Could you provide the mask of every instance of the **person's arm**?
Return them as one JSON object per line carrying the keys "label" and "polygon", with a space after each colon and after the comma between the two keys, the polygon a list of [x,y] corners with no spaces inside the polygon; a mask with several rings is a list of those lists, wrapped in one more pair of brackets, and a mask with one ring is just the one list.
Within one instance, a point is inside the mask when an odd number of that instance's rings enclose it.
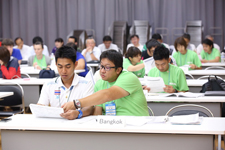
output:
{"label": "person's arm", "polygon": [[92,60],[97,60],[98,62],[98,60],[95,56],[93,52],[90,54]]}
{"label": "person's arm", "polygon": [[9,66],[9,71],[6,67],[6,66],[3,65],[3,61],[1,59],[0,62],[2,74],[6,79],[12,79],[12,76],[13,78],[16,74],[16,70],[18,69],[19,65],[17,64],[11,64],[14,62],[8,62],[10,63]]}
{"label": "person's arm", "polygon": [[78,65],[76,66],[75,70],[80,70],[85,68],[85,60],[83,59],[79,59],[78,61]]}
{"label": "person's arm", "polygon": [[191,64],[189,65],[191,69],[201,70],[202,68],[202,66],[198,67],[194,64]]}
{"label": "person's arm", "polygon": [[135,65],[130,65],[127,69],[128,71],[132,71],[131,72],[140,70],[145,67],[144,63],[140,64],[133,66]]}
{"label": "person's arm", "polygon": [[[80,99],[79,100],[81,104],[81,107],[85,107],[97,105],[102,104],[106,102],[121,98],[129,95],[129,93],[127,91],[120,87],[116,86],[113,86],[107,89],[101,90],[87,97]],[[74,103],[72,102],[68,102],[63,105],[62,106],[63,110],[64,108],[64,112],[66,112],[71,109],[75,109]]]}
{"label": "person's arm", "polygon": [[95,106],[94,109],[93,115],[102,115],[102,107],[98,106]]}
{"label": "person's arm", "polygon": [[23,60],[18,60],[18,64],[20,65],[22,61]]}

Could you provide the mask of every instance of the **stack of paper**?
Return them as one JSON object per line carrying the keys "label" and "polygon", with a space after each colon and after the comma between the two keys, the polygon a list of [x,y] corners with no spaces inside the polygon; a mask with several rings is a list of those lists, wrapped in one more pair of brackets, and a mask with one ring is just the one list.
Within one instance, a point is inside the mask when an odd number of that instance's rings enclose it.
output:
{"label": "stack of paper", "polygon": [[199,117],[199,113],[196,114],[187,115],[183,115],[175,116],[169,118],[169,121],[173,124],[179,124],[188,125],[199,124],[201,123],[201,119]]}

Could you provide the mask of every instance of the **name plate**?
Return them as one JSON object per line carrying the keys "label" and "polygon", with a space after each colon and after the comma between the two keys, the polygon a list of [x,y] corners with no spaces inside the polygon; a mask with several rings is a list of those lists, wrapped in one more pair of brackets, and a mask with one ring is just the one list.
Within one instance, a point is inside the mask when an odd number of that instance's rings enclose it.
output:
{"label": "name plate", "polygon": [[118,127],[125,127],[125,118],[122,116],[109,116],[99,115],[101,116],[97,116],[97,124],[103,126]]}

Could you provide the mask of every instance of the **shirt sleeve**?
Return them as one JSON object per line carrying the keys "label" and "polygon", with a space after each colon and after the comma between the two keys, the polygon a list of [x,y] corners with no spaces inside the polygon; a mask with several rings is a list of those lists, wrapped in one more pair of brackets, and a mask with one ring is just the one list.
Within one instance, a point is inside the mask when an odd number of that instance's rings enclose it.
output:
{"label": "shirt sleeve", "polygon": [[18,50],[17,53],[17,57],[16,57],[18,60],[22,60],[22,56],[20,50]]}
{"label": "shirt sleeve", "polygon": [[179,69],[178,74],[177,82],[178,80],[177,84],[178,82],[178,88],[175,90],[180,91],[188,91],[189,89],[187,84],[186,77],[182,69]]}
{"label": "shirt sleeve", "polygon": [[43,86],[42,90],[41,91],[40,97],[37,103],[42,104],[46,106],[48,106],[50,103],[50,99],[49,94],[50,96],[49,91],[49,87],[48,83],[45,83]]}
{"label": "shirt sleeve", "polygon": [[94,87],[92,81],[88,81],[87,85],[84,92],[83,93],[83,97],[86,97],[93,94],[94,92]]}
{"label": "shirt sleeve", "polygon": [[200,54],[202,59],[206,59],[205,54],[204,56],[204,51],[200,51],[202,52]]}
{"label": "shirt sleeve", "polygon": [[99,48],[95,47],[96,50],[93,52],[95,57],[99,60],[100,60],[101,50]]}
{"label": "shirt sleeve", "polygon": [[7,69],[4,65],[2,66],[1,67],[2,72],[3,76],[7,79],[11,79],[15,76],[19,66],[17,59],[13,59],[10,63],[9,61],[8,68],[10,69]]}
{"label": "shirt sleeve", "polygon": [[131,64],[128,58],[125,58],[123,61],[123,68],[127,70],[130,65],[131,67]]}
{"label": "shirt sleeve", "polygon": [[194,63],[197,67],[201,67],[202,65],[200,60],[197,54],[198,53],[193,52],[194,54]]}

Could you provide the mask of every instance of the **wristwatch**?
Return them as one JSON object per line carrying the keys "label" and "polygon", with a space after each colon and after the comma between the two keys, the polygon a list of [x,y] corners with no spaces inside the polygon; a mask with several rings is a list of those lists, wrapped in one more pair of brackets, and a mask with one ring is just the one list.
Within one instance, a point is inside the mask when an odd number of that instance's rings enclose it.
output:
{"label": "wristwatch", "polygon": [[92,51],[89,53],[92,54],[94,52]]}
{"label": "wristwatch", "polygon": [[79,115],[78,115],[77,119],[79,119],[83,116],[83,112],[81,110],[77,110],[79,111]]}
{"label": "wristwatch", "polygon": [[79,100],[78,99],[74,99],[76,100],[73,100],[75,108],[79,110],[81,109],[81,105]]}

